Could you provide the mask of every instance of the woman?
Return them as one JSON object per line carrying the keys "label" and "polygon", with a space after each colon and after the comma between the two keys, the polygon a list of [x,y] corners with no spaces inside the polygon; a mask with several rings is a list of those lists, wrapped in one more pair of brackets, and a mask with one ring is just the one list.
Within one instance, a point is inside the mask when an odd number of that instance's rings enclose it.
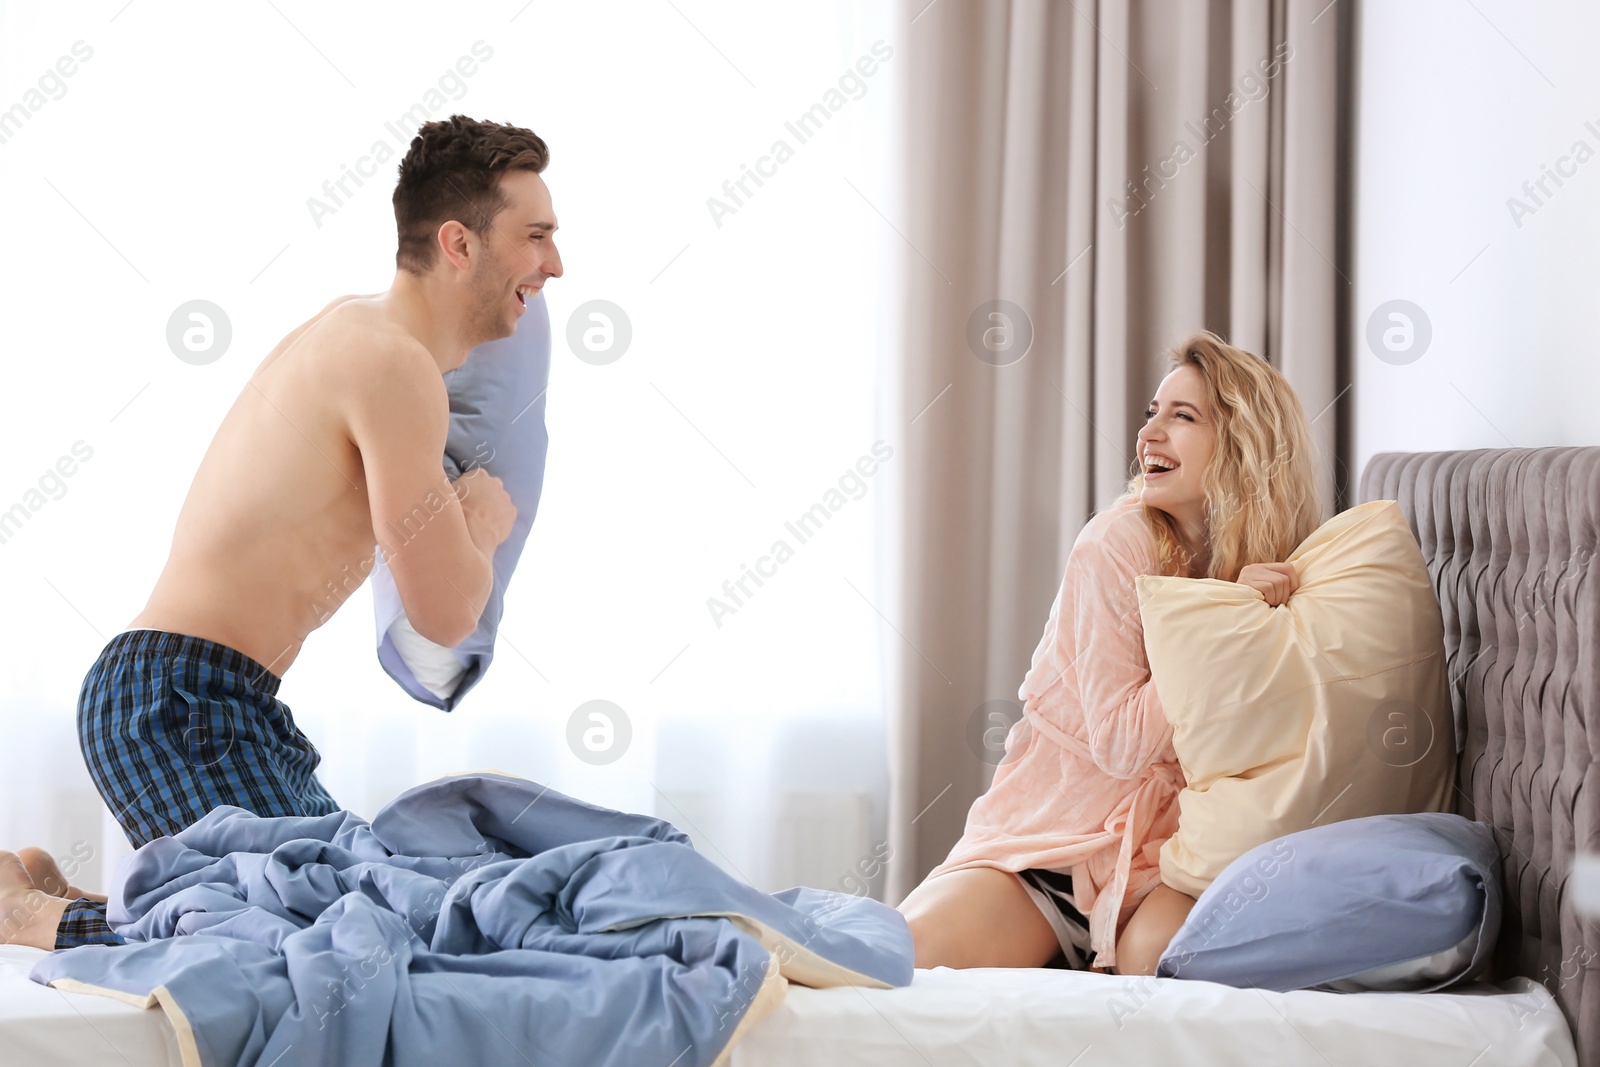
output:
{"label": "woman", "polygon": [[917,967],[1035,967],[1053,964],[1149,975],[1195,901],[1159,882],[1159,847],[1177,829],[1177,795],[1184,782],[1145,656],[1134,577],[1142,573],[1214,578],[1253,586],[1274,607],[1288,598],[1298,584],[1292,565],[1280,562],[1323,521],[1312,462],[1313,450],[1302,407],[1285,378],[1265,361],[1202,331],[1177,347],[1136,440],[1138,467],[1123,496],[1092,518],[1075,541],[1039,646],[1018,694],[1025,704],[990,788],[970,809],[964,835],[948,856],[899,906],[913,931]]}

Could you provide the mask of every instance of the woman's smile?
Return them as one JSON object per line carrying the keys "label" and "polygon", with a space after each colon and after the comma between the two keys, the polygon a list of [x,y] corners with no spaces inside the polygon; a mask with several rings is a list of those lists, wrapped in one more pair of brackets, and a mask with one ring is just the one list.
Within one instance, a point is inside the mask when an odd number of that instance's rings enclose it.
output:
{"label": "woman's smile", "polygon": [[[1205,392],[1204,378],[1194,366],[1184,365],[1173,369],[1162,381],[1147,410],[1146,421],[1137,436],[1136,447],[1145,504],[1167,513],[1177,522],[1183,542],[1198,556],[1207,539],[1205,512],[1206,494],[1202,477],[1215,449],[1215,430]],[[1190,466],[1195,470],[1192,477],[1183,471]]]}

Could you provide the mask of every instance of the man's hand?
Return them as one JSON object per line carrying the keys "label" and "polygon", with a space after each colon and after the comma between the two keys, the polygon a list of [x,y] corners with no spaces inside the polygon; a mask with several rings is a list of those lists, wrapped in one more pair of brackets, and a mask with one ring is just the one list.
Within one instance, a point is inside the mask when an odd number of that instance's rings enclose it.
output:
{"label": "man's hand", "polygon": [[491,475],[482,466],[464,473],[453,485],[459,500],[470,537],[479,550],[492,559],[495,550],[510,535],[517,513],[500,479]]}
{"label": "man's hand", "polygon": [[1298,586],[1298,579],[1292,563],[1262,563],[1246,565],[1241,570],[1236,582],[1252,587],[1261,592],[1269,605],[1275,607],[1285,602]]}

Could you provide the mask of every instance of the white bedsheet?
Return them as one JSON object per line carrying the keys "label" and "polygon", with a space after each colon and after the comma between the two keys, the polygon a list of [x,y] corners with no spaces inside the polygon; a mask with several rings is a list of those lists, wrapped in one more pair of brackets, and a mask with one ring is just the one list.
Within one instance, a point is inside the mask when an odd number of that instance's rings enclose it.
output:
{"label": "white bedsheet", "polygon": [[105,997],[63,993],[29,981],[27,975],[43,953],[38,950],[0,945],[0,1064],[10,1067],[60,1067],[64,1065],[127,1065],[131,1067],[180,1067],[181,1061],[174,1032],[160,1010],[143,1011]]}
{"label": "white bedsheet", "polygon": [[1547,989],[1526,979],[1470,987],[1468,992],[1416,994],[1300,992],[1281,994],[1175,979],[1127,978],[1058,970],[941,970],[918,971],[911,987],[895,990],[790,988],[787,998],[735,1050],[732,1067],[1084,1067],[1288,1067],[1577,1067],[1568,1026]]}
{"label": "white bedsheet", "polygon": [[[1546,989],[1524,979],[1447,994],[1265,993],[1191,981],[1119,978],[1074,971],[918,971],[912,987],[896,990],[791,988],[786,998],[735,1050],[731,1067],[989,1067],[1095,1067],[1161,1065],[1165,1067],[1371,1067],[1577,1067],[1568,1027]],[[35,1067],[114,1064],[130,1067],[177,1067],[181,1062],[172,1031],[160,1010],[142,1011],[104,997],[61,993],[27,981],[27,974],[42,952],[0,945],[0,1062]]]}

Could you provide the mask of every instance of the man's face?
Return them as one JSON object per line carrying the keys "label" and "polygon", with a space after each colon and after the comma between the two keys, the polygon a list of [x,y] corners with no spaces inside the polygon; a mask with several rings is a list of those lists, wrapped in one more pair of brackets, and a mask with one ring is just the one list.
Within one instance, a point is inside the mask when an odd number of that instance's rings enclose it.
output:
{"label": "man's face", "polygon": [[483,340],[503,338],[515,333],[517,321],[526,310],[526,300],[534,298],[547,280],[562,275],[561,259],[552,236],[558,227],[547,187],[539,174],[518,169],[502,175],[499,183],[509,202],[493,219],[480,244],[483,253],[472,270],[470,285],[474,307],[469,323],[472,335]]}

